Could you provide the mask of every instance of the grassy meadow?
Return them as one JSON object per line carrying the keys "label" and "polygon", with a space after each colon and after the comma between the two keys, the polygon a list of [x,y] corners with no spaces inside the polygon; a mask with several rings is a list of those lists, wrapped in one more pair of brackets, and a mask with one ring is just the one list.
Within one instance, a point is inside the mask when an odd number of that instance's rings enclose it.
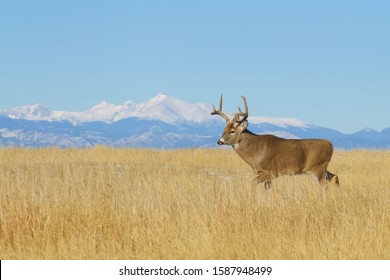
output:
{"label": "grassy meadow", "polygon": [[104,147],[98,147],[91,149],[0,149],[0,259],[390,259],[390,151],[336,151],[328,169],[340,177],[340,187],[331,184],[326,188],[319,185],[314,177],[308,175],[298,176],[286,176],[275,179],[271,190],[265,190],[262,185],[252,187],[254,176],[250,167],[243,162],[233,150],[215,149],[196,149],[163,151],[138,149],[119,149]]}

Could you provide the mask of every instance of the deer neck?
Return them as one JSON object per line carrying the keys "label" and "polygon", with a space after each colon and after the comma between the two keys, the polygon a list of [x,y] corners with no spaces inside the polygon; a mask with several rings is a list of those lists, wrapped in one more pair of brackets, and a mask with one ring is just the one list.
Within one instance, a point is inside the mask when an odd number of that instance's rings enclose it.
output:
{"label": "deer neck", "polygon": [[252,145],[255,142],[253,138],[257,137],[259,136],[247,130],[244,130],[241,134],[237,143],[233,145],[233,147],[237,154],[248,164],[253,168],[255,168],[255,160],[254,156],[257,154],[253,151],[256,147]]}
{"label": "deer neck", "polygon": [[242,153],[246,150],[248,150],[244,147],[247,146],[246,142],[251,138],[256,137],[256,135],[246,129],[246,130],[243,131],[239,137],[238,141],[237,143],[233,145],[234,150],[241,156],[241,152]]}

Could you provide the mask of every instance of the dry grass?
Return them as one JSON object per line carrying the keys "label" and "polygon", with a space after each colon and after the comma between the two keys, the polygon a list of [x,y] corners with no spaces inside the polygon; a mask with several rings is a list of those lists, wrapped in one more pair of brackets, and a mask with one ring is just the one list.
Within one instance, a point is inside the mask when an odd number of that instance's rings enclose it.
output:
{"label": "dry grass", "polygon": [[390,151],[336,151],[329,169],[339,175],[341,183],[340,189],[332,185],[327,190],[317,184],[316,180],[310,176],[281,177],[275,180],[272,191],[265,191],[262,186],[252,188],[253,171],[231,150],[211,150],[203,149],[162,151],[97,147],[93,149],[72,150],[50,149],[0,149],[0,259],[390,259]]}

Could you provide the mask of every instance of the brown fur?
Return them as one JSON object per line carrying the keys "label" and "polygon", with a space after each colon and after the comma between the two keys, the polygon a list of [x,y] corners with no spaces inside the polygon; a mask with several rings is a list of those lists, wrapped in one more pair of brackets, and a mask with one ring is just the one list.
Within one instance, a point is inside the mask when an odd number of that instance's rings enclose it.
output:
{"label": "brown fur", "polygon": [[[242,113],[239,108],[239,112],[234,119],[230,122],[224,117],[226,121],[226,126],[223,133],[217,142],[220,145],[232,145],[237,154],[247,163],[251,166],[256,176],[256,183],[264,183],[266,188],[271,188],[272,179],[282,175],[307,174],[314,174],[320,183],[327,182],[333,182],[339,186],[338,176],[326,170],[333,153],[333,146],[331,142],[323,139],[309,139],[301,140],[285,139],[270,135],[257,135],[247,130],[248,123],[247,121],[248,113]],[[219,111],[214,110],[213,114],[219,114],[225,116],[222,112],[222,97]],[[246,99],[243,97],[246,109],[247,109]],[[237,116],[244,117],[241,120]]]}

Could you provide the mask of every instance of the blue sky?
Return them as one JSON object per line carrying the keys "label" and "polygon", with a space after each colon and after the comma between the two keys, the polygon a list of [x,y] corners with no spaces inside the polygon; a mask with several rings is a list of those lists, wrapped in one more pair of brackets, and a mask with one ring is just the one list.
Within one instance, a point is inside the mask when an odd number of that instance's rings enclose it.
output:
{"label": "blue sky", "polygon": [[247,97],[251,115],[298,118],[304,121],[349,133],[368,127],[380,130],[390,125],[390,1],[219,1],[215,0],[203,1],[39,1],[1,1],[0,6],[0,110],[20,105],[38,103],[55,110],[85,110],[103,100],[119,104],[127,100],[143,102],[160,92],[193,102],[218,103],[220,93],[224,94],[226,110],[234,110],[241,102],[240,94]]}

